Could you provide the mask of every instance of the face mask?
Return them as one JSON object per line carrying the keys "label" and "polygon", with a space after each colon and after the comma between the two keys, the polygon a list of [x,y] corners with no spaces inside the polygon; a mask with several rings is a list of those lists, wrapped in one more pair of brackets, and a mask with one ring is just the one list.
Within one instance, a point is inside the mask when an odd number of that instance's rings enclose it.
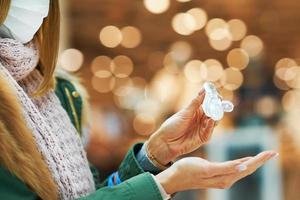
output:
{"label": "face mask", "polygon": [[12,0],[9,12],[7,17],[5,21],[1,27],[0,25],[0,37],[8,38],[12,38],[17,40],[25,44],[32,40],[34,36],[41,26],[44,18],[48,16],[50,0]]}

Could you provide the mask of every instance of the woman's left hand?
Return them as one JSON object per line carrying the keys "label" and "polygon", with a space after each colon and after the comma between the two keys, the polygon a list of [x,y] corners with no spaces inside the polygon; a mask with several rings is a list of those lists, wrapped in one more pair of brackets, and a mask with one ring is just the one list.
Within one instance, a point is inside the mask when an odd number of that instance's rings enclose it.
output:
{"label": "woman's left hand", "polygon": [[212,134],[216,122],[206,116],[203,111],[201,105],[203,102],[205,95],[204,89],[192,101],[189,105],[178,112],[165,121],[161,126],[150,138],[146,143],[148,151],[153,155],[160,164],[165,165],[179,156],[189,153],[195,150],[205,143],[209,140]]}

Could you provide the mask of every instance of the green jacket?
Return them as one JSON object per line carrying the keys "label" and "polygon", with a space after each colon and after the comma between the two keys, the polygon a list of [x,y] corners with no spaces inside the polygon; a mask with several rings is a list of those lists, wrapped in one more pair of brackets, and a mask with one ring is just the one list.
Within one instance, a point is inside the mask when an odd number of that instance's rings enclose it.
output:
{"label": "green jacket", "polygon": [[[120,178],[123,182],[117,186],[109,187],[107,185],[107,180],[103,181],[99,179],[98,173],[95,167],[91,166],[91,170],[94,176],[95,185],[97,190],[93,193],[81,198],[83,200],[148,200],[163,200],[156,184],[150,173],[144,172],[135,157],[137,153],[141,148],[142,144],[136,144],[130,149],[119,167],[118,171]],[[61,78],[57,78],[57,84],[56,93],[60,100],[62,105],[66,110],[72,122],[78,131],[81,134],[81,121],[82,99],[79,95],[74,85],[68,80]],[[13,174],[0,164],[0,200],[35,200],[39,198],[29,187]]]}

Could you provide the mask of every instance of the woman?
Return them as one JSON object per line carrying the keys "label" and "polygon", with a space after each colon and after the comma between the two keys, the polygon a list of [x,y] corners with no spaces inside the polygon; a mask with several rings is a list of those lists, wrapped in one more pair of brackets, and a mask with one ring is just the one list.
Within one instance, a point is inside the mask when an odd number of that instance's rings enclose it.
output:
{"label": "woman", "polygon": [[[64,96],[70,97],[72,85],[66,80],[64,84],[68,85],[55,93],[53,89],[55,85],[54,74],[58,52],[59,34],[59,0],[34,0],[27,2],[20,0],[0,0],[0,109],[0,199],[66,199],[137,200],[141,199],[150,200],[168,199],[173,194],[180,191],[191,189],[214,188],[227,188],[238,180],[252,173],[277,153],[270,151],[264,152],[256,156],[222,163],[214,163],[198,158],[185,158],[171,164],[177,158],[198,148],[208,141],[216,123],[204,115],[201,106],[204,96],[203,91],[185,108],[167,120],[148,140],[145,144],[137,144],[130,150],[116,173],[102,184],[98,184],[99,180],[92,175],[83,146],[77,133],[80,131],[78,114],[71,116],[67,109],[68,103],[63,103]],[[21,21],[26,19],[26,15],[22,16],[15,13],[20,11],[20,8],[32,10],[39,14],[29,20],[25,27],[13,18],[21,17]]]}

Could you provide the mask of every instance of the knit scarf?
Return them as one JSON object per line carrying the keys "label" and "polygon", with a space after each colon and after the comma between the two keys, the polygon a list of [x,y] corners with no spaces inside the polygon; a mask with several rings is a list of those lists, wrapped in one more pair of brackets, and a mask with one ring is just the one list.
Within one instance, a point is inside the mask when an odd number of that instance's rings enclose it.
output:
{"label": "knit scarf", "polygon": [[66,112],[61,105],[53,90],[51,90],[41,97],[33,97],[32,95],[42,81],[43,77],[36,68],[39,60],[38,51],[33,42],[25,45],[15,40],[6,38],[0,38],[0,73],[3,74],[10,86],[15,89],[16,96],[23,110],[23,115],[27,126],[31,130],[37,146],[51,173],[54,180],[57,185],[60,199],[75,199],[87,195],[95,190],[94,182],[89,167],[84,149],[76,130],[72,124]]}

